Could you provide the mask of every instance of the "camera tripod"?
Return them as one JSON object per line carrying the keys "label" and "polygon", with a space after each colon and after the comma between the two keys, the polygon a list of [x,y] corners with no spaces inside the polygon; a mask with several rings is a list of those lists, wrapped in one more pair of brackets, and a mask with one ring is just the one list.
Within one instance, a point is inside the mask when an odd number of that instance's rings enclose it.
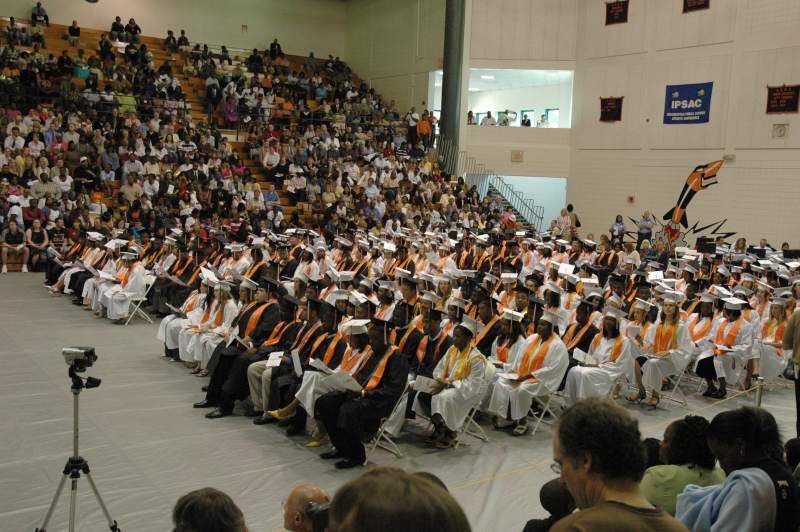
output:
{"label": "camera tripod", "polygon": [[71,483],[69,509],[69,532],[75,532],[77,493],[77,484],[82,472],[88,481],[94,495],[108,523],[109,529],[113,532],[120,532],[117,522],[113,520],[97,488],[90,472],[88,461],[79,455],[79,395],[84,388],[94,388],[100,386],[100,380],[92,377],[87,377],[86,382],[78,375],[75,367],[70,365],[69,374],[72,381],[71,390],[73,397],[73,455],[69,457],[64,467],[62,476],[41,527],[35,528],[36,532],[45,532],[55,509],[68,477]]}

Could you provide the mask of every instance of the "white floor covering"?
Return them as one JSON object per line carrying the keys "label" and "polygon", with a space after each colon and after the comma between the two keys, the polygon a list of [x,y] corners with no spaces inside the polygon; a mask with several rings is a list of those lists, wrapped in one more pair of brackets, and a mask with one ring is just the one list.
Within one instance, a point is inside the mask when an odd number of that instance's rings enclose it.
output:
{"label": "white floor covering", "polygon": [[[235,416],[213,421],[203,418],[204,410],[194,410],[190,404],[202,398],[200,387],[206,381],[188,374],[180,365],[166,362],[155,337],[156,327],[137,320],[125,328],[97,318],[70,303],[67,297],[51,297],[42,286],[41,274],[8,274],[0,276],[0,403],[0,531],[32,531],[39,526],[71,450],[72,407],[67,368],[59,351],[66,345],[93,345],[100,359],[86,374],[102,378],[102,387],[81,393],[81,455],[89,460],[95,480],[114,518],[126,532],[171,530],[170,511],[179,496],[193,489],[210,485],[229,493],[245,513],[251,532],[282,530],[281,503],[293,484],[315,482],[332,491],[361,471],[340,472],[317,457],[321,451],[304,448],[305,438],[288,439],[276,426],[257,427],[247,418]],[[537,497],[540,485],[551,478],[551,432],[546,426],[534,436],[518,438],[487,428],[489,443],[469,439],[469,445],[453,451],[434,451],[413,434],[400,439],[405,458],[398,459],[380,450],[373,460],[380,465],[394,465],[413,470],[427,470],[440,476],[463,506],[475,531],[520,531],[527,519],[544,516]],[[632,405],[645,435],[660,437],[668,422],[689,412],[671,403],[654,411]],[[763,403],[777,417],[785,435],[793,437],[795,411],[792,390],[785,388],[767,392]],[[108,530],[86,482],[79,481],[78,531]],[[723,409],[752,403],[752,397],[738,397],[719,406],[696,396],[690,398],[690,409],[710,418]],[[48,531],[66,530],[68,492],[64,493]]]}

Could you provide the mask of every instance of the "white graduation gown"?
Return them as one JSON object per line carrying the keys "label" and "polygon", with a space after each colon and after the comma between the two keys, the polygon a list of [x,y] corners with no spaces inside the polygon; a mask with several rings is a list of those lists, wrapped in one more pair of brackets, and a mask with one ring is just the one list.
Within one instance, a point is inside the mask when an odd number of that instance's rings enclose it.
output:
{"label": "white graduation gown", "polygon": [[564,391],[570,405],[580,400],[592,397],[604,397],[609,393],[614,383],[622,376],[630,373],[633,360],[631,353],[631,343],[628,339],[623,337],[621,351],[616,361],[611,361],[612,350],[617,339],[601,337],[599,343],[592,342],[589,353],[598,361],[598,367],[577,366],[570,369],[568,373]]}
{"label": "white graduation gown", "polygon": [[[493,414],[505,418],[509,413],[512,420],[517,421],[527,416],[532,404],[534,397],[546,396],[557,391],[569,364],[569,355],[566,346],[558,336],[553,334],[553,339],[549,346],[541,367],[532,373],[534,381],[528,380],[518,383],[500,378],[493,384],[487,410]],[[517,352],[513,363],[510,362],[512,356],[509,352],[509,362],[503,366],[505,371],[517,371],[528,348],[535,344],[533,357],[541,344],[539,334],[534,334],[529,337]]]}
{"label": "white graduation gown", "polygon": [[[170,324],[179,318],[177,314],[169,314],[162,319],[159,324],[159,328],[157,334],[157,338],[161,343],[166,343],[167,335],[167,330]],[[181,306],[180,310],[186,313],[186,309],[193,304],[195,308],[202,305],[202,301],[205,299],[205,294],[201,294],[196,290],[190,294]]]}
{"label": "white graduation gown", "polygon": [[[663,379],[681,372],[689,363],[694,352],[695,345],[685,323],[679,321],[675,332],[677,336],[675,349],[669,349],[669,356],[662,358],[649,358],[642,368],[642,383],[646,390],[653,390],[660,392]],[[658,326],[652,325],[645,338],[648,353],[652,353]]]}
{"label": "white graduation gown", "polygon": [[[325,380],[326,374],[318,371],[304,371],[301,385],[296,393],[295,397],[300,403],[309,415],[313,416],[316,400],[323,395],[334,390]],[[353,376],[365,361],[365,350],[356,355],[357,359],[348,373]],[[339,372],[344,371],[341,367],[337,367],[335,371]],[[346,352],[345,356],[348,356]]]}
{"label": "white graduation gown", "polygon": [[[71,280],[71,276],[75,273],[86,270],[81,266],[73,266],[63,271],[59,277],[64,279],[63,290],[63,294],[71,294],[73,290],[69,289],[69,284]],[[104,250],[100,248],[93,248],[85,258],[81,260],[81,264],[91,264],[92,262],[98,254],[103,253]]]}
{"label": "white graduation gown", "polygon": [[[212,327],[219,307],[219,300],[215,299],[211,305],[207,321],[202,321],[205,314],[205,308],[200,314],[197,324],[190,320],[185,324],[179,333],[178,349],[181,360],[188,362],[194,362],[194,350],[197,339],[205,330]],[[203,332],[194,331],[195,327],[203,328]]]}
{"label": "white graduation gown", "polygon": [[759,371],[759,375],[763,378],[767,380],[773,379],[779,376],[785,369],[788,362],[792,357],[792,350],[782,350],[766,344],[776,342],[776,333],[779,327],[776,326],[764,333],[763,327],[759,328],[759,340],[753,343],[753,353],[759,355],[752,358],[760,358]]}
{"label": "white graduation gown", "polygon": [[145,278],[146,272],[144,266],[140,263],[136,263],[130,273],[127,282],[124,287],[121,285],[117,285],[104,292],[104,296],[108,297],[106,306],[108,318],[114,320],[128,317],[130,305],[132,299],[143,297],[145,295],[146,287]]}
{"label": "white graduation gown", "polygon": [[753,332],[750,323],[741,317],[742,324],[730,351],[724,352],[717,357],[713,350],[713,344],[716,340],[720,327],[724,328],[722,337],[724,340],[736,322],[729,322],[725,319],[718,320],[714,325],[708,336],[710,342],[699,356],[696,362],[714,356],[714,366],[717,378],[725,378],[727,382],[733,383],[737,382],[745,362],[749,359],[753,344]]}
{"label": "white graduation gown", "polygon": [[[430,415],[439,413],[448,429],[455,431],[460,429],[471,409],[479,403],[485,392],[487,384],[486,377],[487,360],[476,348],[472,347],[468,355],[469,373],[462,379],[452,381],[452,386],[445,389],[436,394],[431,396],[431,404]],[[457,349],[452,345],[438,363],[433,373],[433,379],[443,378],[448,364],[447,360]],[[425,407],[419,400],[417,395],[413,410],[424,415],[428,414]],[[456,371],[452,357],[450,363],[450,376]]]}
{"label": "white graduation gown", "polygon": [[199,335],[195,344],[193,356],[195,361],[200,362],[200,368],[205,369],[214,351],[218,345],[226,339],[226,335],[231,331],[231,324],[238,314],[240,307],[234,299],[229,299],[225,304],[223,312],[223,320],[221,325]]}
{"label": "white graduation gown", "polygon": [[203,305],[207,294],[201,294],[201,299],[199,299],[193,310],[186,313],[186,318],[173,318],[165,327],[165,344],[168,349],[179,349],[179,334],[187,327],[199,324],[204,313],[204,309]]}
{"label": "white graduation gown", "polygon": [[[107,281],[101,281],[101,279],[93,276],[85,281],[82,293],[82,297],[84,300],[88,299],[93,305],[97,298],[98,289],[101,287],[104,289],[108,287],[112,284]],[[107,260],[101,271],[115,277],[117,276],[118,260]]]}

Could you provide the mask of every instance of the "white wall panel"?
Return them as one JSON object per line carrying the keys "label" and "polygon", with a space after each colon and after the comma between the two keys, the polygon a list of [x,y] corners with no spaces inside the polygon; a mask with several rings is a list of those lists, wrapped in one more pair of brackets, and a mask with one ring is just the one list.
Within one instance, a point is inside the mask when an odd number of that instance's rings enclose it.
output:
{"label": "white wall panel", "polygon": [[645,44],[647,13],[649,3],[645,0],[630,0],[628,18],[628,22],[605,26],[606,0],[583,0],[581,4],[582,12],[582,25],[579,42],[581,57],[590,58],[597,58],[645,52]]}
{"label": "white wall panel", "polygon": [[737,2],[729,0],[712,1],[709,9],[686,13],[682,12],[683,0],[659,0],[651,1],[655,14],[655,19],[657,31],[653,32],[655,40],[655,49],[662,50],[681,48],[729,42],[733,40]]}
{"label": "white wall panel", "polygon": [[[511,127],[489,127],[471,126],[466,129],[466,152],[488,169],[499,175],[545,176],[560,177],[568,177],[570,164],[570,129],[546,129]],[[524,163],[511,163],[511,154],[512,150],[522,150]]]}
{"label": "white wall panel", "polygon": [[743,0],[740,14],[741,35],[739,36],[741,45],[747,49],[761,49],[800,45],[800,2],[793,0]]}
{"label": "white wall panel", "polygon": [[[580,148],[591,148],[640,149],[643,144],[643,98],[645,65],[640,62],[627,62],[622,64],[610,65],[596,65],[588,68],[580,73],[581,79],[576,78],[576,87],[580,84],[580,92],[576,99],[576,120],[573,121],[575,145]],[[622,120],[618,122],[600,122],[600,97],[613,97],[623,96]]]}
{"label": "white wall panel", "polygon": [[[656,149],[715,149],[724,147],[727,119],[730,79],[731,57],[726,55],[698,57],[692,59],[678,58],[662,61],[654,61],[649,64],[647,88],[647,110],[646,115],[650,120],[648,131],[649,147]],[[708,123],[700,124],[663,124],[664,105],[666,85],[670,85],[709,82],[714,82],[711,100],[710,119]]]}
{"label": "white wall panel", "polygon": [[[734,123],[733,132],[733,144],[738,149],[771,148],[800,148],[800,117],[797,113],[785,114],[766,114],[767,86],[792,85],[800,84],[800,47],[778,49],[746,53],[741,58],[738,70],[749,74],[740,80],[732,107],[736,111],[730,114]],[[789,124],[789,135],[784,138],[772,138],[772,124]]]}
{"label": "white wall panel", "polygon": [[470,57],[474,59],[523,60],[575,60],[577,15],[579,0],[473,0],[470,44]]}

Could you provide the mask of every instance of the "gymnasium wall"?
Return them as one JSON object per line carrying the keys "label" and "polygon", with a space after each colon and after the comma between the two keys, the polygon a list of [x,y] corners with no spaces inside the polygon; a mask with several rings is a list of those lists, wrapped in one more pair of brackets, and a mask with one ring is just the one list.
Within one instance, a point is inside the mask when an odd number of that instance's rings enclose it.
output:
{"label": "gymnasium wall", "polygon": [[[708,10],[682,14],[683,0],[630,0],[629,23],[605,26],[605,0],[585,0],[580,3],[574,92],[568,198],[580,215],[585,231],[605,232],[617,213],[637,218],[647,208],[659,219],[675,204],[688,174],[697,165],[732,155],[735,161],[725,163],[715,185],[696,194],[688,208],[689,225],[727,220],[724,227],[751,240],[767,236],[774,246],[785,240],[800,248],[797,230],[800,225],[800,124],[797,114],[766,114],[767,85],[800,84],[800,7],[798,0],[712,0]],[[714,82],[708,124],[663,125],[666,84]],[[621,122],[600,122],[600,96],[624,96]],[[788,136],[773,138],[773,124],[788,124]]]}
{"label": "gymnasium wall", "polygon": [[402,113],[414,105],[419,112],[427,108],[429,73],[442,68],[443,62],[445,0],[349,0],[338,8],[347,13],[346,45],[345,57],[356,73],[388,100],[395,99]]}
{"label": "gymnasium wall", "polygon": [[[109,28],[115,16],[120,16],[125,23],[133,16],[146,35],[163,36],[169,28],[177,34],[179,29],[185,29],[191,42],[203,42],[249,49],[256,47],[262,49],[277,37],[286,53],[305,55],[314,50],[316,56],[344,56],[345,44],[346,10],[341,2],[329,0],[229,0],[222,2],[215,0],[137,0],[133,2],[122,0],[101,0],[94,5],[81,0],[47,0],[43,3],[52,21],[68,24],[75,18],[81,26],[96,28]],[[31,0],[4,0],[0,14],[28,18],[35,2]],[[248,25],[247,33],[242,31],[242,25]]]}

